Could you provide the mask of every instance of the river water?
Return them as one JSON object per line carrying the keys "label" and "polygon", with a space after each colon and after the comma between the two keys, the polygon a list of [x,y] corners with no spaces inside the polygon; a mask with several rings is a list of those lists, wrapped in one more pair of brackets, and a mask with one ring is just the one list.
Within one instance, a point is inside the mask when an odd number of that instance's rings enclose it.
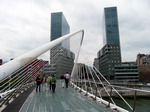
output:
{"label": "river water", "polygon": [[[135,112],[150,112],[150,96],[146,96],[148,97],[137,97],[136,99]],[[114,98],[116,99],[112,98],[115,100],[116,105],[117,105],[125,109],[130,111],[131,112],[133,111],[124,103],[124,101],[119,98]],[[134,98],[132,97],[130,98],[125,98],[125,100],[129,103],[132,108],[134,103]],[[143,87],[139,89],[144,90],[150,91],[150,88],[148,87]]]}
{"label": "river water", "polygon": [[[150,112],[150,97],[145,98],[141,98],[139,97],[136,99],[135,112]],[[122,100],[116,98],[114,99],[116,104],[117,105],[125,109],[131,111],[129,112],[133,112],[131,110]],[[126,100],[130,105],[132,108],[133,106],[134,101],[133,98],[126,98]]]}

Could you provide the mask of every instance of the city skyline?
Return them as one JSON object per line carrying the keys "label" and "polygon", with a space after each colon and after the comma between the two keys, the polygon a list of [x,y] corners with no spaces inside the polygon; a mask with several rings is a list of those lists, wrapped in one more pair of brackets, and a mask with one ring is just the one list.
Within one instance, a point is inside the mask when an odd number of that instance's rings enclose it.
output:
{"label": "city skyline", "polygon": [[[145,1],[137,0],[122,0],[118,1],[114,0],[109,1],[107,0],[95,1],[97,0],[91,1],[84,0],[82,1],[77,0],[75,1],[64,1],[66,0],[58,1],[51,1],[53,0],[43,2],[31,0],[26,2],[25,0],[21,1],[16,0],[12,2],[6,0],[4,1],[0,1],[0,13],[1,17],[0,22],[0,51],[1,53],[0,58],[7,60],[11,58],[15,58],[27,52],[48,42],[49,42],[50,32],[50,23],[49,19],[50,17],[50,13],[55,12],[63,12],[67,20],[70,25],[70,32],[80,29],[85,29],[85,35],[82,50],[86,51],[90,61],[93,61],[99,49],[101,49],[103,45],[102,24],[103,13],[105,7],[111,7],[116,6],[118,10],[118,16],[120,37],[122,61],[135,61],[137,53],[146,54],[150,54],[149,51],[150,44],[149,31],[150,27],[149,26],[150,21],[149,18],[149,9],[150,9],[148,5],[150,1],[146,0]],[[92,50],[85,50],[90,49]]]}

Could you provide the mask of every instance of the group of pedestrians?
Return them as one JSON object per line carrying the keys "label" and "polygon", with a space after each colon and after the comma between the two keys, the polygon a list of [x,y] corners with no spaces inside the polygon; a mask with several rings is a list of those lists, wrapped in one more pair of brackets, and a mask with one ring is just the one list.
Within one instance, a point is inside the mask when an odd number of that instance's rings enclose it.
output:
{"label": "group of pedestrians", "polygon": [[[36,92],[40,92],[41,90],[41,84],[42,86],[42,91],[44,88],[46,92],[47,91],[47,87],[48,87],[50,91],[51,89],[53,93],[55,93],[56,85],[57,80],[56,82],[56,76],[54,74],[50,74],[52,75],[49,75],[47,78],[44,74],[41,78],[40,75],[37,76],[35,82],[36,80]],[[67,74],[65,74],[60,77],[61,81],[61,87],[63,87],[64,89],[64,87],[68,88],[68,87],[70,76],[68,72],[65,73]]]}

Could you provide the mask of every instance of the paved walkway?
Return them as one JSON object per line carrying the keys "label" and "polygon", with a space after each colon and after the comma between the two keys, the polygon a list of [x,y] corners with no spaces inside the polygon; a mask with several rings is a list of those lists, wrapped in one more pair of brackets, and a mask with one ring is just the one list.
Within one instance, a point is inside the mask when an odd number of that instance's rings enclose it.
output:
{"label": "paved walkway", "polygon": [[62,88],[57,86],[55,94],[54,92],[53,94],[50,90],[46,91],[45,90],[40,92],[35,92],[35,90],[33,90],[33,91],[29,96],[20,110],[20,112],[110,112],[110,111],[103,107],[98,104],[95,103],[95,102],[88,99],[84,96],[83,96],[75,91],[74,89],[70,88]]}
{"label": "paved walkway", "polygon": [[[19,112],[20,108],[21,108],[23,103],[25,102],[27,98],[34,89],[35,87],[35,85],[32,86],[28,89],[22,93],[9,104],[2,112]],[[0,111],[1,112],[1,108]]]}

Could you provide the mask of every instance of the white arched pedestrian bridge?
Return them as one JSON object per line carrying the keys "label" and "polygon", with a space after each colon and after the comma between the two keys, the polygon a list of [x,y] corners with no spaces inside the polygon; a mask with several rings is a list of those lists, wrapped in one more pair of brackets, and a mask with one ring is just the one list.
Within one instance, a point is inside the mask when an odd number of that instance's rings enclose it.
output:
{"label": "white arched pedestrian bridge", "polygon": [[[0,102],[0,110],[4,112],[18,112],[16,111],[23,112],[112,112],[112,111],[120,112],[135,111],[135,104],[133,107],[129,105],[123,97],[119,93],[115,88],[120,88],[114,86],[110,84],[100,72],[94,67],[88,66],[87,64],[79,62],[80,52],[83,41],[84,32],[85,31],[81,30],[64,36],[58,39],[48,43],[25,54],[1,66],[0,67],[0,93],[1,97]],[[57,84],[56,91],[57,92],[53,93],[49,90],[42,89],[41,92],[35,92],[35,79],[38,74],[43,74],[42,70],[45,66],[48,63],[40,60],[44,53],[50,50],[50,49],[66,40],[66,39],[70,39],[73,43],[69,45],[78,45],[78,47],[74,46],[73,47],[75,55],[74,66],[72,70],[70,84],[70,88],[64,88],[60,87],[60,82],[58,79]],[[114,94],[121,98],[125,102],[124,104],[128,106],[128,110],[126,110],[116,105],[116,104],[112,97]],[[102,98],[106,96],[110,99],[107,101]],[[28,65],[32,64],[32,70]],[[59,49],[61,50],[56,52],[60,52],[64,49]],[[137,91],[136,89],[132,91]],[[32,71],[32,75],[31,74]]]}

